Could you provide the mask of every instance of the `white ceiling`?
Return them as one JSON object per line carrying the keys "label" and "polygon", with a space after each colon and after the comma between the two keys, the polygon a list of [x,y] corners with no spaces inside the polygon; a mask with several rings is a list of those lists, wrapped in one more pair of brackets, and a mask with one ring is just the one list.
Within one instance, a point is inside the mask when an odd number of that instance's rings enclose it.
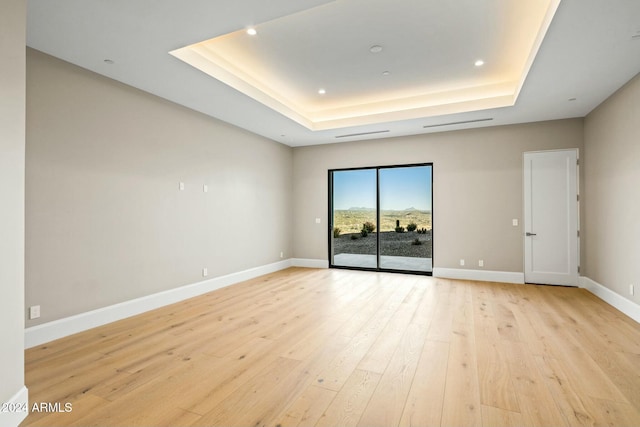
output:
{"label": "white ceiling", "polygon": [[[458,87],[498,69],[502,70],[519,61],[513,47],[505,47],[496,28],[506,22],[495,19],[496,13],[511,4],[505,0],[460,0],[444,2],[433,0],[403,0],[406,8],[392,7],[392,0],[242,0],[134,0],[28,0],[28,46],[290,146],[318,144],[488,126],[584,116],[640,71],[640,0],[562,0],[528,74],[514,106],[432,116],[420,115],[410,119],[385,117],[378,123],[314,131],[175,58],[169,52],[185,46],[251,27],[261,30],[278,23],[281,32],[267,50],[253,51],[252,57],[274,58],[281,75],[292,74],[292,65],[302,64],[298,77],[281,78],[307,89],[327,86],[327,94],[321,99],[307,93],[307,101],[314,105],[342,102],[333,95],[340,92],[374,100],[386,87],[394,86],[407,93],[430,92],[430,87]],[[351,5],[348,19],[340,12],[340,26],[332,19],[330,38],[322,35],[320,23],[331,19],[331,7]],[[298,27],[286,20],[290,16],[303,17],[304,27]],[[371,45],[383,45],[384,51],[375,55],[368,51]],[[486,65],[480,70],[472,66],[475,59],[486,59]],[[418,79],[417,67],[424,69],[424,80]],[[366,136],[342,136],[380,131]],[[425,5],[433,5],[433,17],[429,13]],[[479,5],[492,14],[481,15]],[[392,75],[383,77],[380,72],[390,70]],[[380,16],[388,16],[382,28]],[[354,26],[343,25],[353,19]]]}
{"label": "white ceiling", "polygon": [[[556,0],[530,0],[505,3],[501,0],[443,2],[438,0],[343,0],[330,3],[254,26],[252,35],[244,29],[184,47],[170,53],[176,57],[286,116],[311,130],[325,130],[466,112],[513,105],[560,1]],[[484,64],[474,65],[481,58]]]}

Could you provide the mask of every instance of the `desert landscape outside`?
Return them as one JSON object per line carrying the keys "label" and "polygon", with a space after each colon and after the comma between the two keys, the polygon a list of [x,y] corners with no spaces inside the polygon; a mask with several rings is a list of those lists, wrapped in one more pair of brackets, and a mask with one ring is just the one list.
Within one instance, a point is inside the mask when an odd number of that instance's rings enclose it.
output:
{"label": "desert landscape outside", "polygon": [[[432,189],[431,165],[333,171],[332,180],[332,211],[331,254],[334,266],[342,262],[352,266],[357,257],[345,258],[345,255],[379,256],[388,262],[390,258],[422,258],[426,260],[432,258]],[[370,267],[370,260],[361,259]],[[380,207],[379,218],[376,206]]]}
{"label": "desert landscape outside", "polygon": [[[418,210],[412,207],[401,210],[382,210],[380,213],[380,231],[384,232],[391,231],[395,231],[396,225],[396,221],[400,221],[400,225],[406,229],[407,225],[414,223],[420,228],[432,229],[431,211]],[[376,224],[376,212],[374,208],[360,208],[355,207],[345,210],[335,210],[333,220],[334,228],[339,228],[342,233],[353,233],[360,232],[364,223],[369,222]]]}

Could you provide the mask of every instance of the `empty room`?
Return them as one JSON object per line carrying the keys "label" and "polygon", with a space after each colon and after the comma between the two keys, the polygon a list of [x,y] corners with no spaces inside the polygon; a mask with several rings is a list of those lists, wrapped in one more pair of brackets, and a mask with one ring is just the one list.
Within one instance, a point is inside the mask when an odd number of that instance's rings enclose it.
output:
{"label": "empty room", "polygon": [[0,426],[640,426],[640,2],[634,0],[437,1],[433,0],[186,0],[5,0],[0,6],[0,195],[0,337]]}

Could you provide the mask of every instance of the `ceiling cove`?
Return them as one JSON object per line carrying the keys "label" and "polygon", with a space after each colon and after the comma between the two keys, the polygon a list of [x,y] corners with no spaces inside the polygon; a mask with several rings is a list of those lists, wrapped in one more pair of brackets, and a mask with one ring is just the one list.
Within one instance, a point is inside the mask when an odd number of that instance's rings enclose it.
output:
{"label": "ceiling cove", "polygon": [[546,0],[507,2],[496,0],[479,2],[467,0],[455,3],[430,0],[338,0],[252,26],[245,27],[173,50],[170,54],[312,131],[326,130],[478,111],[514,106],[561,0]]}

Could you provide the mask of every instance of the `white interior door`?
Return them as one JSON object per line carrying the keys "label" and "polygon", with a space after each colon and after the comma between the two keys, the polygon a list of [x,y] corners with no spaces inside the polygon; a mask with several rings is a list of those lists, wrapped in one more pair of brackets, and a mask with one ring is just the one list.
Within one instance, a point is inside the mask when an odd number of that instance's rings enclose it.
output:
{"label": "white interior door", "polygon": [[566,150],[524,153],[524,226],[525,282],[530,283],[578,286],[579,246],[578,223],[577,150]]}

